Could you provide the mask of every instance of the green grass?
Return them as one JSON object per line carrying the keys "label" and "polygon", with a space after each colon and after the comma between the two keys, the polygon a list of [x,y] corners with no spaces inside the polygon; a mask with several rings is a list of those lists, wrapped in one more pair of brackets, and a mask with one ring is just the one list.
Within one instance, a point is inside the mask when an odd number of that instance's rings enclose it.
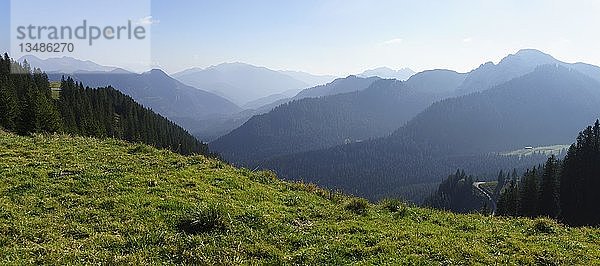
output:
{"label": "green grass", "polygon": [[600,230],[591,228],[568,228],[547,219],[520,219],[494,218],[477,215],[460,215],[409,206],[392,199],[376,204],[321,189],[313,185],[279,181],[271,172],[253,172],[200,156],[186,157],[146,146],[116,141],[54,135],[46,136],[20,137],[0,132],[0,264],[135,264],[293,264],[330,265],[351,264],[481,264],[547,264],[583,265],[600,264]]}
{"label": "green grass", "polygon": [[548,156],[553,155],[558,155],[561,151],[565,150],[566,151],[571,146],[569,145],[551,145],[553,146],[533,147],[533,149],[525,149],[525,148],[509,152],[504,153],[501,155],[516,156],[529,156],[534,154],[535,153],[546,155]]}

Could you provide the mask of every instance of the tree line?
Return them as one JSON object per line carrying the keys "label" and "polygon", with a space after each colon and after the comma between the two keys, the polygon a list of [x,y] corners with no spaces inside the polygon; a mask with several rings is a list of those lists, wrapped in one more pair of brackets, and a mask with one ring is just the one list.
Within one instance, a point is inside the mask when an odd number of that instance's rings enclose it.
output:
{"label": "tree line", "polygon": [[[501,171],[498,176],[498,183],[493,193],[493,197],[497,202],[497,214],[502,216],[541,217],[548,217],[556,219],[573,226],[600,225],[600,182],[600,121],[597,120],[593,126],[589,126],[578,135],[576,143],[570,146],[565,156],[562,160],[553,155],[547,159],[545,163],[529,169],[525,170],[523,174],[518,175],[516,169],[510,174]],[[425,205],[435,208],[461,213],[480,211],[485,202],[472,188],[472,183],[476,180],[471,176],[467,176],[464,171],[458,171],[442,182],[436,191],[426,199]]]}
{"label": "tree line", "polygon": [[598,191],[600,187],[600,120],[593,125],[588,127],[580,133],[575,144],[570,147],[564,160],[558,160],[552,155],[543,166],[529,170],[520,178],[510,180],[502,193],[498,202],[498,211],[500,215],[513,216],[525,216],[529,217],[544,216],[556,218],[570,225],[600,225],[600,195]]}
{"label": "tree line", "polygon": [[101,138],[110,137],[135,142],[139,142],[185,154],[209,154],[207,145],[199,141],[179,126],[137,103],[130,97],[110,87],[93,89],[76,82],[70,78],[63,78],[57,99],[53,98],[48,76],[39,69],[32,69],[27,62],[19,63],[12,60],[7,53],[0,60],[0,126],[6,130],[22,135],[37,133],[61,133]]}

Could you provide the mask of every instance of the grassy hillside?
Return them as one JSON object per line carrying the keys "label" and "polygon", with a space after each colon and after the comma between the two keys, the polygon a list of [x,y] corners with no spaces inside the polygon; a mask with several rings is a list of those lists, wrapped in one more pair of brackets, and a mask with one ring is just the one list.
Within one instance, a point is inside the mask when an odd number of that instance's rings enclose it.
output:
{"label": "grassy hillside", "polygon": [[48,136],[20,137],[0,132],[0,264],[73,264],[77,263],[134,264],[184,263],[205,264],[252,264],[261,263],[284,264],[379,264],[383,263],[432,264],[592,264],[600,262],[600,230],[589,228],[567,228],[548,220],[491,218],[478,215],[459,215],[408,206],[392,201],[374,205],[361,200],[322,190],[310,185],[282,182],[268,172],[255,172],[233,168],[220,162],[200,156],[184,157],[170,152],[114,140],[100,140],[62,136]]}

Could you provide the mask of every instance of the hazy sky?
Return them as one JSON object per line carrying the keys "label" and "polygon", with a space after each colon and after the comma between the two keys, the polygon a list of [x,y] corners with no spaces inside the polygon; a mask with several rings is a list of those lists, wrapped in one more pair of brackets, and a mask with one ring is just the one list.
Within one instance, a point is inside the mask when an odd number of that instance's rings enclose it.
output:
{"label": "hazy sky", "polygon": [[[361,72],[365,69],[383,66],[395,68],[408,67],[417,70],[447,68],[459,71],[468,71],[487,61],[497,61],[506,55],[523,48],[537,48],[567,62],[582,61],[600,65],[600,1],[588,0],[553,1],[549,0],[518,1],[508,0],[446,1],[354,0],[286,0],[255,1],[153,0],[152,5],[152,60],[170,73],[194,66],[204,67],[225,62],[244,62],[276,69],[302,70],[314,73],[343,75]],[[0,34],[8,36],[8,0],[0,0]],[[8,51],[8,37],[0,40],[0,50]],[[104,53],[105,60],[110,60],[111,53]]]}

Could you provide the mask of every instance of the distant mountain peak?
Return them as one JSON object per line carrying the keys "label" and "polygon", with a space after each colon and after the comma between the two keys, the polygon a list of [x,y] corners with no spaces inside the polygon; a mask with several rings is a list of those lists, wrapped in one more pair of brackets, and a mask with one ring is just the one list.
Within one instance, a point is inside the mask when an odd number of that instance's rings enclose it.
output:
{"label": "distant mountain peak", "polygon": [[502,59],[498,64],[488,62],[475,69],[468,73],[468,77],[458,90],[459,95],[463,95],[479,91],[483,91],[505,82],[532,72],[539,66],[544,65],[562,63],[549,55],[538,50],[532,49],[522,49],[514,54],[510,54]]}
{"label": "distant mountain peak", "polygon": [[402,68],[398,70],[395,70],[388,67],[378,67],[378,68],[367,70],[357,76],[366,78],[375,76],[386,79],[391,79],[406,80],[416,73],[412,70],[408,68]]}
{"label": "distant mountain peak", "polygon": [[143,75],[148,75],[148,76],[164,78],[166,80],[172,80],[173,78],[163,71],[163,70],[155,68],[143,73]]}
{"label": "distant mountain peak", "polygon": [[214,65],[202,70],[194,71],[186,70],[172,75],[184,83],[197,88],[205,89],[227,98],[241,106],[262,98],[292,90],[300,90],[309,87],[308,84],[289,75],[263,67],[256,66],[240,62],[234,62],[230,63],[223,63],[218,65]]}
{"label": "distant mountain peak", "polygon": [[157,68],[156,68],[155,68],[145,73],[156,74],[168,75],[162,70]]}
{"label": "distant mountain peak", "polygon": [[539,50],[531,48],[525,48],[527,49],[522,49],[518,51],[515,55],[539,55],[550,56],[550,55],[543,52]]}
{"label": "distant mountain peak", "polygon": [[550,55],[538,50],[534,49],[522,49],[515,53],[516,54],[511,54],[502,59],[499,64],[512,62],[514,60],[519,60],[536,64],[542,64],[555,62],[559,61]]}
{"label": "distant mountain peak", "polygon": [[115,74],[131,74],[132,72],[126,70],[121,68],[115,68],[114,70],[110,71],[110,73]]}

